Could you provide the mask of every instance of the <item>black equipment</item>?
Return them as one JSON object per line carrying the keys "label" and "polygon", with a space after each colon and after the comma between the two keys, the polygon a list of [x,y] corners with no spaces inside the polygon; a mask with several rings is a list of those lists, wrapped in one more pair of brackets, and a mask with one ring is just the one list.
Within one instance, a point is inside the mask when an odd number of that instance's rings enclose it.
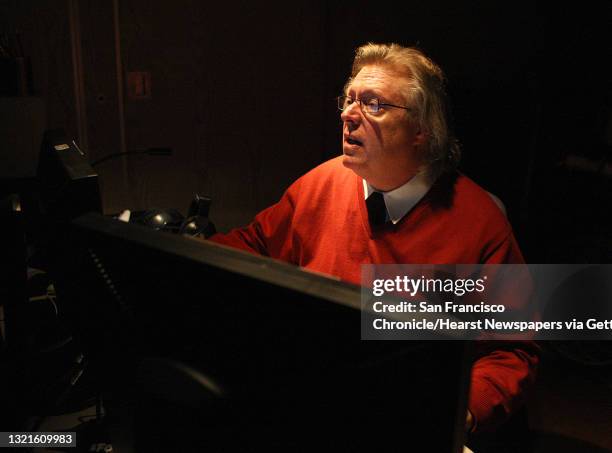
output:
{"label": "black equipment", "polygon": [[[118,387],[134,381],[136,394],[153,388],[155,395],[140,395],[139,400],[148,401],[146,412],[140,410],[136,426],[146,426],[146,436],[137,436],[138,451],[165,446],[180,451],[310,450],[326,451],[419,450],[459,452],[463,442],[467,387],[470,364],[463,341],[360,341],[360,288],[286,264],[204,241],[161,233],[145,227],[89,214],[73,221],[70,242],[66,247],[63,277],[57,284],[58,296],[69,302],[76,334],[92,358],[104,364],[108,380]],[[197,426],[198,430],[184,431],[187,426]]]}

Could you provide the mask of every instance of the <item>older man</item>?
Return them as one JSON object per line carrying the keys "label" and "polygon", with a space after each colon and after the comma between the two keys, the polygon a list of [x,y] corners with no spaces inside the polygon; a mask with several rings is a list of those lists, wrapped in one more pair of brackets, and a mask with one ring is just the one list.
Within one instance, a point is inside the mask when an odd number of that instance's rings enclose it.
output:
{"label": "older man", "polygon": [[[360,283],[361,264],[406,263],[522,263],[523,259],[505,215],[490,195],[471,180],[455,170],[459,157],[459,148],[447,125],[444,77],[441,69],[419,50],[398,45],[368,44],[357,49],[351,75],[338,102],[343,124],[343,155],[322,164],[294,182],[278,203],[259,213],[248,227],[212,237],[215,241],[286,261],[310,269],[336,276],[353,283]],[[487,345],[483,342],[480,355],[473,366],[467,428],[473,430],[491,430],[518,407],[526,387],[532,382],[538,355],[529,343]]]}

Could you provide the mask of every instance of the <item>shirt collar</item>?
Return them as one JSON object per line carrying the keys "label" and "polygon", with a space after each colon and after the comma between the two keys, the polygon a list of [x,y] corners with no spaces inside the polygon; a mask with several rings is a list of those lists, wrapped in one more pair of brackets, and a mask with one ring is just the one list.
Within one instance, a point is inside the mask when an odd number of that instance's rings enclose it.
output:
{"label": "shirt collar", "polygon": [[[401,186],[393,190],[386,192],[380,191],[383,195],[387,211],[387,217],[393,224],[397,224],[424,196],[429,190],[433,184],[429,176],[427,171],[421,170],[407,182]],[[377,191],[363,179],[364,196],[366,200],[372,193]]]}

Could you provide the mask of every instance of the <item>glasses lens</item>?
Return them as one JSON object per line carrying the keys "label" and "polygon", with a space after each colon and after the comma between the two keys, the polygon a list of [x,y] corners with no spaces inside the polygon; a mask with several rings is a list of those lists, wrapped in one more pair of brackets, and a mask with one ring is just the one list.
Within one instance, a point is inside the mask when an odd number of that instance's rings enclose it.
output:
{"label": "glasses lens", "polygon": [[365,110],[369,113],[374,113],[372,114],[378,113],[380,108],[378,99],[374,98],[367,101],[362,104],[365,106]]}

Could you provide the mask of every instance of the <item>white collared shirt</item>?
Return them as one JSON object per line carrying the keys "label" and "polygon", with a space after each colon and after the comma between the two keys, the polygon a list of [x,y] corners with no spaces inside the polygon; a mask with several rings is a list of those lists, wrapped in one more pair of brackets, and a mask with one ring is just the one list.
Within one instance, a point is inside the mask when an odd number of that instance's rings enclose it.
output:
{"label": "white collared shirt", "polygon": [[[418,203],[429,190],[433,183],[431,179],[426,171],[421,171],[403,185],[393,190],[385,192],[380,191],[383,195],[387,212],[387,219],[396,224]],[[366,200],[373,192],[377,191],[363,179],[364,195]]]}

